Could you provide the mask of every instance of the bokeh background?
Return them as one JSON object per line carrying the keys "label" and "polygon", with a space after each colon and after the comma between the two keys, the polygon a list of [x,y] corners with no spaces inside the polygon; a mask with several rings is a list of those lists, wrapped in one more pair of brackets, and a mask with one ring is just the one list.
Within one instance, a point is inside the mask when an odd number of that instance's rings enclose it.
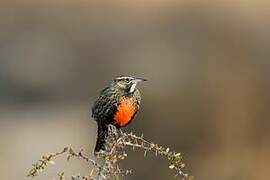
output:
{"label": "bokeh background", "polygon": [[[187,172],[202,180],[264,180],[269,178],[270,146],[270,87],[269,83],[270,69],[270,1],[232,0],[201,1],[197,0],[138,0],[134,1],[122,0],[23,0],[0,0],[0,7],[0,163],[1,179],[12,180],[26,179],[27,170],[41,155],[60,150],[66,146],[71,146],[75,149],[83,148],[87,154],[92,154],[96,133],[96,124],[90,117],[90,108],[99,91],[116,75],[133,75],[146,78],[149,82],[139,85],[143,97],[142,108],[136,119],[126,130],[140,134],[157,143],[167,145],[183,154]],[[132,168],[134,173],[126,179],[174,179],[166,160],[152,156],[143,159],[143,153],[129,152],[129,158],[123,162],[123,168]],[[66,176],[77,173],[88,174],[87,165],[83,162],[75,160],[69,163],[60,157],[54,166],[50,166],[37,179],[54,179],[58,171],[66,170]]]}

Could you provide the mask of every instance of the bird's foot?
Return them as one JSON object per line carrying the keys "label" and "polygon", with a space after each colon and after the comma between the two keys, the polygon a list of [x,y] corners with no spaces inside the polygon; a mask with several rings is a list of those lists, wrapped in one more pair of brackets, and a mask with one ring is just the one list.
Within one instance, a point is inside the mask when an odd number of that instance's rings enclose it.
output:
{"label": "bird's foot", "polygon": [[109,123],[108,128],[109,131],[114,133],[117,132],[117,129],[114,125],[110,124]]}
{"label": "bird's foot", "polygon": [[108,128],[109,133],[115,137],[119,136],[118,135],[118,130],[114,125],[110,124],[109,123]]}

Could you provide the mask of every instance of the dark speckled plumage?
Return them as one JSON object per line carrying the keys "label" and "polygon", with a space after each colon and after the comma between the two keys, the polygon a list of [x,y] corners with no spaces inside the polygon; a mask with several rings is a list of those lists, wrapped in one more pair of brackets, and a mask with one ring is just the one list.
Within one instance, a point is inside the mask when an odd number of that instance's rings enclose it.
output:
{"label": "dark speckled plumage", "polygon": [[[95,102],[92,108],[92,116],[97,123],[98,127],[97,136],[97,140],[95,148],[95,152],[102,150],[104,150],[105,146],[106,137],[108,132],[108,125],[111,124],[115,125],[118,128],[123,127],[130,123],[139,109],[141,98],[139,90],[136,87],[137,83],[145,80],[128,76],[121,76],[115,78],[109,85],[102,90],[99,96]],[[124,125],[117,123],[115,119],[115,115],[119,110],[120,100],[123,97],[130,98],[135,101],[134,104],[136,107],[134,112],[132,116],[128,122]]]}

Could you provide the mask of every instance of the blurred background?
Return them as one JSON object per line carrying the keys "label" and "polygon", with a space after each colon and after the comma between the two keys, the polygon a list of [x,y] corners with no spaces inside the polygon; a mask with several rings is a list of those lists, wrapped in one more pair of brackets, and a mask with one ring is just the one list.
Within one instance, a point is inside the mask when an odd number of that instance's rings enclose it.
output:
{"label": "blurred background", "polygon": [[[114,77],[120,75],[133,75],[145,78],[150,81],[139,85],[143,98],[141,110],[136,119],[126,130],[140,134],[157,143],[166,145],[182,153],[186,164],[186,171],[201,180],[264,180],[269,178],[270,144],[270,86],[269,82],[270,68],[270,21],[269,1],[227,0],[206,1],[194,0],[138,0],[134,1],[116,0],[57,0],[0,0],[0,7],[0,161],[1,179],[13,180],[24,179],[31,164],[38,160],[41,155],[61,150],[64,146],[71,146],[78,150],[82,147],[87,154],[92,154],[96,135],[96,124],[90,117],[90,107],[102,88]],[[131,152],[128,157],[121,165],[127,169],[133,169],[133,174],[125,179],[174,179],[166,160],[152,156],[143,159],[143,152]],[[57,177],[57,172],[65,170],[67,176],[78,173],[85,174],[89,173],[85,163],[77,160],[67,163],[64,158],[59,158],[54,166],[50,166],[37,179],[52,179]]]}

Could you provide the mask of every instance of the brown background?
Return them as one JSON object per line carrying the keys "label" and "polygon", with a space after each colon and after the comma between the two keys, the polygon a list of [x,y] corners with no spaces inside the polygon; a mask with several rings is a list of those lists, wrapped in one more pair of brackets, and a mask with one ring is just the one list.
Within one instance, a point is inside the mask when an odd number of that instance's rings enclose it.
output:
{"label": "brown background", "polygon": [[[65,146],[71,145],[76,149],[84,148],[88,155],[92,152],[95,140],[96,124],[89,116],[91,106],[100,89],[110,80],[117,75],[134,75],[150,79],[147,83],[141,84],[140,88],[143,97],[142,108],[136,119],[126,130],[131,130],[138,134],[143,133],[149,139],[182,152],[187,166],[186,171],[194,175],[197,180],[264,180],[269,178],[270,144],[270,125],[269,116],[270,96],[269,92],[270,44],[269,1],[225,0],[210,1],[190,0],[138,0],[134,1],[122,0],[43,0],[1,0],[0,5],[0,158],[1,179],[10,180],[26,179],[25,175],[32,163],[39,159],[40,155],[59,150]],[[121,165],[126,168],[132,168],[134,173],[127,179],[174,179],[164,159],[151,156],[145,160],[142,153],[129,152],[129,158]],[[87,174],[86,164],[76,160],[69,163],[60,158],[54,166],[50,166],[38,179],[54,179],[58,171],[66,170],[67,175],[76,173]]]}

